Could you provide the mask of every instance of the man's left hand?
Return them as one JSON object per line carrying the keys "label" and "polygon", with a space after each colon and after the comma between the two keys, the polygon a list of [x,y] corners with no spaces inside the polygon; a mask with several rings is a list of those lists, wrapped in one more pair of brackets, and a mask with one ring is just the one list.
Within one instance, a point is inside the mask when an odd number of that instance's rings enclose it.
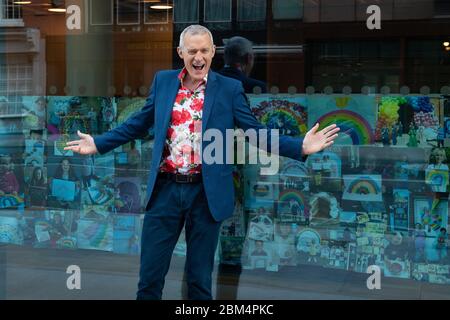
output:
{"label": "man's left hand", "polygon": [[330,146],[334,143],[334,140],[338,137],[338,133],[340,129],[336,124],[333,124],[319,131],[318,132],[319,126],[318,122],[312,129],[307,132],[303,141],[302,152],[303,155],[309,155],[321,151],[326,148]]}

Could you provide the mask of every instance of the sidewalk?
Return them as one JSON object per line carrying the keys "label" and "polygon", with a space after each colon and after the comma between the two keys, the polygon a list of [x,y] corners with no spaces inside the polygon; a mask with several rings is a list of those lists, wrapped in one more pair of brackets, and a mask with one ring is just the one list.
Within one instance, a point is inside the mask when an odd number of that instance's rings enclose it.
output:
{"label": "sidewalk", "polygon": [[[12,246],[0,246],[0,259],[6,257],[2,263],[6,270],[6,295],[6,299],[134,299],[138,280],[139,258],[135,256],[128,256],[96,251],[77,250],[75,251],[36,249]],[[220,275],[217,274],[217,266],[213,275],[213,287],[214,297],[220,289],[220,297],[224,299],[235,297],[239,299],[255,299],[259,300],[276,299],[296,300],[309,299],[450,299],[449,286],[437,285],[411,280],[388,278],[381,278],[381,290],[368,290],[366,286],[367,275],[344,271],[308,266],[301,267],[282,270],[278,272],[270,272],[254,270],[243,270],[238,281],[236,273],[232,269]],[[164,299],[182,299],[182,291],[184,258],[173,257],[171,267],[166,279]],[[66,273],[67,266],[77,264],[81,269],[81,290],[68,290],[66,286],[67,279],[70,275]],[[0,274],[3,269],[0,264]]]}

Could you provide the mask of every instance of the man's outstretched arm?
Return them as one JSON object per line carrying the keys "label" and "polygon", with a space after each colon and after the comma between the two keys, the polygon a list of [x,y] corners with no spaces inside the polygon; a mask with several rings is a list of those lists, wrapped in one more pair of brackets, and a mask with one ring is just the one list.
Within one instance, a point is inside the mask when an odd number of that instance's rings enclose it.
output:
{"label": "man's outstretched arm", "polygon": [[65,150],[71,150],[78,153],[87,155],[98,153],[103,154],[117,147],[130,141],[144,136],[147,131],[154,123],[154,109],[155,95],[157,84],[157,76],[156,74],[149,95],[143,108],[137,113],[128,119],[122,124],[114,129],[94,138],[87,134],[82,133],[78,131],[79,140],[71,141],[67,143]]}
{"label": "man's outstretched arm", "polygon": [[[298,160],[302,160],[309,155],[320,151],[332,145],[338,136],[339,128],[334,124],[327,127],[319,131],[319,125],[318,123],[307,132],[304,138],[294,137],[282,135],[279,136],[278,155],[287,157]],[[233,97],[233,110],[234,116],[237,126],[243,129],[244,131],[248,129],[268,129],[260,123],[259,123],[251,111],[246,98],[242,85],[237,85]],[[268,130],[267,145],[267,151],[271,151],[272,147],[271,145],[270,130]],[[258,141],[261,141],[259,134]]]}

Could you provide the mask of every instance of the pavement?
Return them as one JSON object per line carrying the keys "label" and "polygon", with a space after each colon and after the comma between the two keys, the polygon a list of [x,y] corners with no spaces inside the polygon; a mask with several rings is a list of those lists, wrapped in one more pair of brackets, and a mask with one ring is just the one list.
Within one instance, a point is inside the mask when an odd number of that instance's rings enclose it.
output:
{"label": "pavement", "polygon": [[[23,300],[35,299],[40,300],[55,299],[72,300],[124,300],[135,299],[136,288],[138,280],[139,256],[120,255],[107,252],[84,250],[62,250],[38,249],[9,245],[0,245],[0,299]],[[369,290],[365,284],[369,274],[358,273],[312,266],[302,266],[280,269],[277,273],[260,270],[238,270],[232,267],[220,268],[216,266],[213,276],[213,294],[216,299],[261,300],[331,300],[390,299],[450,299],[449,285],[432,284],[408,279],[381,278],[381,290]],[[167,276],[163,295],[163,299],[182,300],[185,281],[183,275],[184,257],[174,256]],[[81,271],[81,289],[69,290],[66,285],[69,276],[66,272],[68,265],[78,265]]]}

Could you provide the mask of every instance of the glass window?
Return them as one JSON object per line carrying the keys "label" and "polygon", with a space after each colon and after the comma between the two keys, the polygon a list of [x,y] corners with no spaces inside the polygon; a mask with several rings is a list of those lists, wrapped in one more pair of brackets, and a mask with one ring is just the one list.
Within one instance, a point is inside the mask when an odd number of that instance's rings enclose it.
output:
{"label": "glass window", "polygon": [[190,1],[178,0],[174,0],[174,23],[194,23],[199,21],[199,0]]}
{"label": "glass window", "polygon": [[162,24],[160,23],[166,24],[168,23],[169,15],[169,10],[170,6],[168,0],[158,3],[154,3],[150,2],[146,3],[146,2],[143,3],[144,7],[144,16],[145,14],[144,23],[147,24]]}
{"label": "glass window", "polygon": [[[226,165],[202,163],[205,181],[182,185],[183,200],[196,202],[189,208],[200,209],[211,223],[213,211],[229,209],[229,217],[223,220],[215,236],[201,244],[212,244],[204,265],[214,265],[211,297],[218,299],[280,299],[305,298],[374,299],[373,291],[365,289],[368,268],[379,267],[384,275],[376,299],[396,299],[450,298],[449,212],[450,106],[450,49],[448,0],[398,0],[376,1],[354,0],[225,0],[133,0],[70,1],[80,7],[81,16],[65,13],[69,1],[33,1],[29,4],[0,0],[0,299],[56,299],[72,297],[73,291],[66,291],[66,278],[55,277],[76,261],[86,279],[96,280],[75,293],[78,298],[135,299],[140,266],[139,255],[148,245],[148,218],[167,217],[167,204],[160,211],[154,201],[163,199],[171,183],[161,180],[161,161],[176,169],[197,158],[200,119],[206,129],[234,129],[247,119],[235,110],[240,107],[269,129],[276,129],[283,137],[278,159],[274,175],[262,174],[263,163],[248,163],[254,154],[262,162],[260,151],[236,143],[236,153],[224,148],[232,163]],[[187,298],[185,266],[190,236],[188,227],[173,239],[169,275],[163,298],[172,299]],[[195,58],[180,59],[177,49],[182,31],[193,23],[209,28],[217,46],[213,59],[200,47]],[[341,131],[332,146],[301,159],[300,139],[318,122],[320,129],[335,123]],[[110,152],[85,155],[64,148],[69,141],[79,140],[78,131],[93,136],[97,148],[105,137],[115,136],[118,142]],[[381,10],[381,30],[369,30],[366,25],[368,5],[377,4]],[[192,88],[192,79],[206,69],[211,61],[211,69],[206,81]],[[176,235],[184,220],[184,210],[172,230]],[[246,95],[233,92],[238,80]],[[193,174],[198,167],[191,163],[184,173]],[[169,206],[176,206],[178,197],[170,197]],[[178,178],[196,180],[199,175]],[[76,27],[69,31],[67,19]],[[212,100],[210,90],[218,90]],[[213,188],[206,179],[216,181]],[[32,274],[39,282],[29,281]]]}
{"label": "glass window", "polygon": [[101,0],[99,1],[90,1],[90,7],[91,25],[113,25],[114,8],[114,0]]}
{"label": "glass window", "polygon": [[262,1],[250,0],[238,0],[238,21],[244,22],[245,21],[265,21],[266,17],[267,0]]}
{"label": "glass window", "polygon": [[303,19],[303,1],[291,0],[274,0],[272,2],[273,18],[278,20],[291,19]]}
{"label": "glass window", "polygon": [[121,0],[117,2],[117,8],[116,6],[117,14],[117,23],[120,25],[128,25],[139,24],[140,18],[140,4],[138,0]]}
{"label": "glass window", "polygon": [[232,0],[219,1],[221,0],[206,0],[204,4],[205,12],[205,16],[204,20],[209,23],[214,22],[231,22],[232,14]]}

